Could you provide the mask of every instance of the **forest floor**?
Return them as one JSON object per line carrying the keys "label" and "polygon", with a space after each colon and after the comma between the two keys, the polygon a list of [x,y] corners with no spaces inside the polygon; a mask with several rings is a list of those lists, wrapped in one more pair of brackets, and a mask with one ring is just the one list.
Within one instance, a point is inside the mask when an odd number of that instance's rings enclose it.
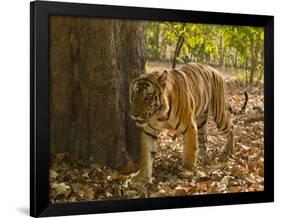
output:
{"label": "forest floor", "polygon": [[[203,165],[199,164],[197,168],[193,173],[186,171],[182,168],[182,148],[181,137],[177,138],[173,141],[173,133],[164,130],[160,135],[158,149],[153,167],[153,183],[146,185],[140,189],[131,185],[130,181],[132,174],[121,173],[104,166],[92,163],[86,163],[76,157],[70,155],[65,153],[58,153],[53,156],[50,171],[50,202],[56,203],[112,199],[144,198],[149,197],[175,196],[238,192],[246,192],[263,191],[264,187],[264,132],[263,111],[264,105],[263,90],[263,86],[259,85],[248,90],[249,98],[248,104],[245,113],[241,115],[233,116],[234,129],[235,133],[235,154],[231,157],[226,157],[223,153],[223,148],[226,143],[226,139],[218,132],[211,118],[208,123],[208,139],[207,164]],[[234,81],[228,83],[228,88],[229,98],[234,108],[239,109],[242,105],[244,101],[243,91],[245,87]],[[130,170],[134,170],[134,164],[129,165]]]}

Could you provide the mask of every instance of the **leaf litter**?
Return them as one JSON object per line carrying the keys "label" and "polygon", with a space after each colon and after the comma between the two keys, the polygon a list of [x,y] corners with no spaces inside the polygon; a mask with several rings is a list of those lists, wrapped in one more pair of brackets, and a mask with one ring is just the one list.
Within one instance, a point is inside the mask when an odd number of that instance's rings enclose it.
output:
{"label": "leaf litter", "polygon": [[[137,169],[137,165],[131,162],[124,168],[120,171],[113,170],[108,167],[95,163],[85,162],[76,156],[65,153],[56,153],[52,155],[51,165],[49,174],[50,186],[50,201],[54,203],[77,202],[81,201],[126,199],[139,198],[196,195],[241,192],[255,192],[264,190],[264,125],[263,121],[251,122],[245,125],[245,121],[256,116],[260,116],[264,107],[263,88],[261,84],[260,86],[253,87],[248,91],[249,97],[248,105],[244,114],[232,117],[234,126],[235,136],[235,154],[230,157],[225,156],[223,151],[226,140],[217,130],[213,121],[209,118],[208,125],[208,146],[205,164],[198,163],[197,169],[193,172],[187,171],[182,167],[182,137],[176,137],[173,131],[164,130],[159,136],[158,150],[156,154],[153,169],[153,180],[151,184],[146,184],[140,187],[131,186],[130,180],[133,174]],[[229,93],[232,93],[230,100],[232,105],[236,109],[240,108],[244,101],[243,92],[245,88],[236,81],[228,82],[228,87]]]}

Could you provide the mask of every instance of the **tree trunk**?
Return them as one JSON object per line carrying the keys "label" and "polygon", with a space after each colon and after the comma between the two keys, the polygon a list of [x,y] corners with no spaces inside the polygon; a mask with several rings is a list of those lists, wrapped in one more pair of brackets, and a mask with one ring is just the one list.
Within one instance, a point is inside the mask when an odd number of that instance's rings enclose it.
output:
{"label": "tree trunk", "polygon": [[145,73],[145,57],[144,53],[145,49],[144,23],[139,21],[119,21],[120,28],[119,29],[120,32],[117,34],[120,38],[120,46],[117,50],[118,52],[117,56],[119,69],[122,74],[122,80],[118,83],[123,84],[121,95],[123,95],[123,103],[125,107],[125,111],[124,115],[125,121],[126,143],[125,143],[127,150],[131,157],[135,161],[140,161],[140,133],[139,128],[137,128],[134,121],[130,118],[129,105],[129,85],[132,79],[137,77],[141,74]]}
{"label": "tree trunk", "polygon": [[223,37],[224,36],[220,35],[220,49],[221,53],[220,51],[221,56],[220,54],[219,66],[223,66],[224,62],[224,56],[225,50],[223,46]]}
{"label": "tree trunk", "polygon": [[156,27],[156,37],[155,35],[156,39],[156,60],[160,60],[160,52],[161,54],[160,47],[160,25],[157,24]]}
{"label": "tree trunk", "polygon": [[96,162],[116,168],[121,166],[128,160],[127,147],[131,154],[133,159],[138,160],[138,131],[129,118],[128,90],[130,81],[134,77],[144,73],[144,46],[143,27],[141,22],[135,21],[134,22],[109,19],[51,16],[50,21],[50,73],[49,77],[50,91],[50,144],[51,152],[67,152],[78,155],[85,160],[91,158]]}
{"label": "tree trunk", "polygon": [[182,47],[185,41],[185,33],[183,31],[185,27],[186,24],[182,24],[182,32],[178,39],[176,47],[174,54],[172,65],[172,69],[174,69],[176,67],[177,59],[178,58]]}
{"label": "tree trunk", "polygon": [[248,85],[248,80],[249,82],[248,77],[248,54],[246,57],[245,63],[245,67],[244,67],[246,75],[246,85]]}
{"label": "tree trunk", "polygon": [[177,59],[178,58],[182,47],[184,43],[184,33],[182,33],[178,39],[177,45],[175,50],[172,64],[172,69],[174,69],[176,67]]}
{"label": "tree trunk", "polygon": [[261,47],[260,43],[256,40],[252,39],[251,42],[251,65],[250,72],[251,70],[250,75],[250,81],[249,81],[251,85],[253,83],[255,71],[257,70],[258,60],[259,55]]}
{"label": "tree trunk", "polygon": [[254,55],[254,42],[252,38],[250,45],[251,55],[251,63],[250,74],[249,81],[250,85],[252,85],[255,71],[256,67]]}
{"label": "tree trunk", "polygon": [[234,61],[234,67],[236,68],[237,67],[238,57],[238,50],[236,50]]}
{"label": "tree trunk", "polygon": [[262,48],[260,52],[261,60],[260,65],[262,66],[260,70],[260,73],[258,79],[259,83],[263,78],[264,74],[264,65],[263,67],[264,59],[264,51]]}

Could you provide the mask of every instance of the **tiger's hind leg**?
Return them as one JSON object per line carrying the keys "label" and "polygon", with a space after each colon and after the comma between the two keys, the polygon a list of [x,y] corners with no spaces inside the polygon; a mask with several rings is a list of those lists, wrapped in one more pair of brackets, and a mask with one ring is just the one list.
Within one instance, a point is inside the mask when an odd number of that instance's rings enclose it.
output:
{"label": "tiger's hind leg", "polygon": [[232,122],[230,118],[230,115],[227,110],[223,112],[222,113],[219,121],[215,120],[216,123],[218,128],[222,133],[224,135],[227,137],[227,143],[225,148],[225,152],[229,155],[232,155],[234,152],[234,142],[233,127]]}
{"label": "tiger's hind leg", "polygon": [[207,128],[208,114],[208,110],[207,110],[203,112],[203,113],[197,120],[198,138],[199,147],[199,151],[198,158],[201,163],[205,164],[206,162],[206,154],[208,145],[207,136]]}
{"label": "tiger's hind leg", "polygon": [[234,141],[233,126],[231,122],[230,121],[231,125],[230,123],[230,129],[227,135],[228,141],[227,140],[226,151],[229,156],[230,155],[234,154]]}

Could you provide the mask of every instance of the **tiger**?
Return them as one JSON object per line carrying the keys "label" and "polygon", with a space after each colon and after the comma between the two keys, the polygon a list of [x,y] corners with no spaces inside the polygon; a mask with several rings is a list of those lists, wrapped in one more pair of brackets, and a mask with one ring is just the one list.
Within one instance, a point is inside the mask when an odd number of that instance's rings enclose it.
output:
{"label": "tiger", "polygon": [[141,151],[141,155],[140,168],[137,174],[133,176],[132,181],[138,183],[152,183],[152,168],[155,155],[158,135],[163,129],[173,130],[179,135],[183,135],[183,167],[193,172],[197,164],[198,156],[205,158],[207,147],[207,133],[206,131],[208,116],[212,116],[218,128],[227,138],[227,143],[224,150],[230,155],[234,153],[234,142],[233,127],[231,119],[231,114],[240,114],[244,112],[248,101],[248,95],[244,91],[245,101],[240,111],[235,111],[228,102],[226,90],[226,83],[218,70],[206,64],[194,63],[189,63],[177,69],[158,71],[143,74],[131,81],[129,89],[130,116],[141,129],[140,139]]}

